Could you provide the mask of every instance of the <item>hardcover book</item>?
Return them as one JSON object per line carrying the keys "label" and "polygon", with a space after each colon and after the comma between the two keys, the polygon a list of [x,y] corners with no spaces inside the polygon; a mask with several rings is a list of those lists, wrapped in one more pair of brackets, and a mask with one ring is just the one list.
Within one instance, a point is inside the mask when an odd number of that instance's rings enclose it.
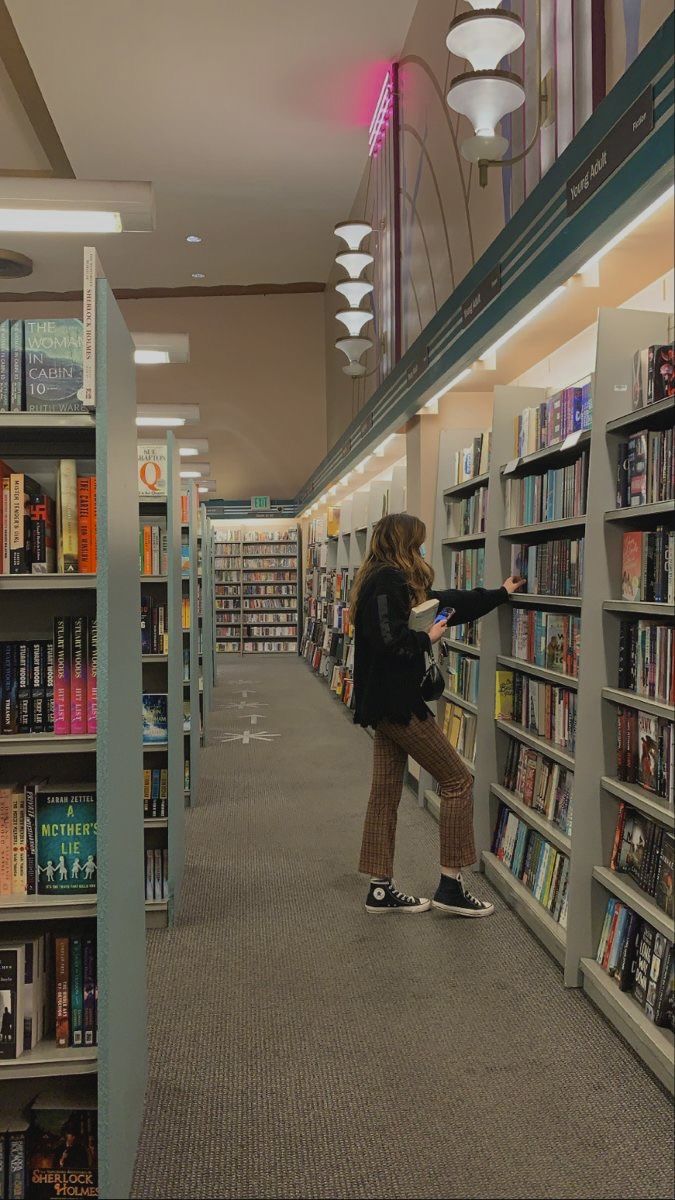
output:
{"label": "hardcover book", "polygon": [[168,463],[166,443],[153,444],[138,442],[138,480],[139,496],[167,496],[167,477]]}
{"label": "hardcover book", "polygon": [[30,1111],[30,1124],[26,1136],[28,1194],[32,1200],[50,1200],[57,1196],[82,1197],[96,1197],[98,1193],[98,1152],[96,1091],[87,1083],[65,1079],[58,1081],[58,1088],[41,1093],[34,1101]]}
{"label": "hardcover book", "polygon": [[672,919],[675,915],[674,896],[674,876],[675,840],[672,834],[665,832],[661,843],[659,860],[656,878],[656,886],[655,897],[657,905]]}
{"label": "hardcover book", "polygon": [[168,694],[144,693],[142,698],[143,716],[143,744],[147,745],[167,743],[168,738]]}
{"label": "hardcover book", "polygon": [[28,319],[24,321],[24,372],[25,406],[28,411],[41,412],[86,412],[83,402],[83,320],[76,318],[56,319]]}
{"label": "hardcover book", "polygon": [[628,531],[623,534],[622,569],[622,599],[628,601],[638,601],[642,599],[641,589],[642,577],[643,545],[644,532],[640,531]]}
{"label": "hardcover book", "polygon": [[36,788],[37,856],[37,880],[38,892],[45,895],[82,894],[94,894],[97,889],[96,789],[94,785],[78,784],[67,785],[45,784]]}
{"label": "hardcover book", "polygon": [[13,1059],[22,1055],[24,1034],[23,1023],[23,986],[25,974],[25,945],[8,943],[0,946],[0,1059]]}

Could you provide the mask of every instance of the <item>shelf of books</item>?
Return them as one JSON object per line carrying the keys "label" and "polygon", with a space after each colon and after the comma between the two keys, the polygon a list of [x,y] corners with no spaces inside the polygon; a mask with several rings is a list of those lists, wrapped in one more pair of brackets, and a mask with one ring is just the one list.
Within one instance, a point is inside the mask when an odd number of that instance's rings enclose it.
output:
{"label": "shelf of books", "polygon": [[[2,1008],[0,1048],[0,1100],[12,1168],[12,1195],[36,1194],[47,1185],[31,1173],[30,1158],[51,1116],[86,1134],[81,1183],[93,1194],[128,1196],[142,1112],[146,1064],[144,894],[137,848],[142,838],[141,651],[138,633],[138,562],[136,478],[135,378],[132,341],[103,276],[85,286],[85,307],[92,336],[89,380],[96,407],[83,409],[83,321],[73,319],[12,321],[10,357],[1,354],[4,331],[0,327],[0,518],[6,534],[0,569],[2,588],[0,759],[0,993]],[[67,1186],[66,1171],[55,1168],[50,1187]]]}
{"label": "shelf of books", "polygon": [[[465,589],[483,585],[489,472],[491,452],[491,432],[465,428],[451,428],[441,432],[439,442],[438,478],[432,553],[436,587]],[[473,774],[476,738],[478,685],[481,657],[481,623],[466,623],[449,627],[438,657],[446,682],[445,692],[437,705],[437,718],[444,732],[467,768]],[[437,819],[439,815],[439,802],[435,784],[427,772],[420,770],[418,783],[420,800]]]}
{"label": "shelf of books", "polygon": [[139,539],[142,665],[143,679],[143,801],[146,926],[164,927],[172,920],[179,897],[184,858],[183,737],[183,668],[181,618],[181,552],[179,459],[174,437],[169,431],[161,444],[138,441]]}
{"label": "shelf of books", "polygon": [[296,525],[271,519],[262,521],[244,521],[240,527],[221,521],[214,521],[214,580],[215,636],[218,653],[269,654],[296,654],[298,644],[298,529]]}
{"label": "shelf of books", "polygon": [[366,554],[374,523],[388,512],[405,511],[406,469],[404,461],[391,468],[391,479],[373,480],[343,501],[340,507],[329,508],[326,516],[308,522],[304,567],[303,610],[304,623],[300,651],[316,674],[326,680],[332,692],[349,711],[353,706],[353,627],[350,620],[348,602],[351,583]]}
{"label": "shelf of books", "polygon": [[203,706],[203,724],[205,733],[209,714],[212,708],[214,679],[214,624],[215,612],[213,588],[213,531],[206,507],[203,503],[200,507],[201,515],[202,542],[202,652]]}
{"label": "shelf of books", "polygon": [[[449,735],[459,748],[460,727],[475,720],[475,824],[484,868],[490,879],[563,967],[567,986],[582,986],[668,1087],[673,1081],[673,674],[673,535],[663,519],[673,500],[673,413],[659,402],[673,370],[666,315],[623,309],[599,311],[593,374],[557,392],[521,386],[495,388],[492,450],[483,546],[454,548],[455,535],[465,536],[465,525],[454,524],[441,543],[447,585],[497,587],[509,572],[526,576],[526,590],[481,623],[465,652],[457,646],[467,635],[453,628],[448,644]],[[464,502],[467,492],[439,479],[439,501]],[[672,367],[658,374],[659,360]]]}
{"label": "shelf of books", "polygon": [[191,482],[181,496],[181,581],[182,585],[181,614],[183,659],[182,668],[183,710],[183,789],[185,806],[197,803],[199,793],[199,773],[202,732],[201,709],[200,629],[199,610],[200,601],[199,576],[200,544],[198,492]]}

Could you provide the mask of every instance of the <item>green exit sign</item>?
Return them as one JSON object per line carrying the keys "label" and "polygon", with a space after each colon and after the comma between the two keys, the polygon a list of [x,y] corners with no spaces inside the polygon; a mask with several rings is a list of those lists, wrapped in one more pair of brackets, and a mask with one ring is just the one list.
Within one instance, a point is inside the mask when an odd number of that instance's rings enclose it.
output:
{"label": "green exit sign", "polygon": [[251,499],[251,510],[267,510],[271,508],[271,501],[269,496],[253,496]]}

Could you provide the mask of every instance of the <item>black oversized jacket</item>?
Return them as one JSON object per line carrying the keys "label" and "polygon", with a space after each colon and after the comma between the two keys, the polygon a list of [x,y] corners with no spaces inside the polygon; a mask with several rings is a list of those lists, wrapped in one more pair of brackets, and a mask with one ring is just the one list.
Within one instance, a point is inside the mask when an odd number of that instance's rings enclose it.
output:
{"label": "black oversized jacket", "polygon": [[[428,634],[410,630],[408,624],[412,603],[405,577],[400,570],[384,565],[368,580],[360,596],[355,618],[355,659],[354,663],[355,723],[374,727],[383,718],[397,723],[408,724],[413,713],[424,720],[430,713],[421,696],[420,687],[425,669],[425,651],[432,649]],[[479,588],[468,591],[429,591],[429,599],[439,599],[439,607],[454,608],[448,625],[463,623],[483,616],[508,599],[508,592],[503,588],[491,590]]]}

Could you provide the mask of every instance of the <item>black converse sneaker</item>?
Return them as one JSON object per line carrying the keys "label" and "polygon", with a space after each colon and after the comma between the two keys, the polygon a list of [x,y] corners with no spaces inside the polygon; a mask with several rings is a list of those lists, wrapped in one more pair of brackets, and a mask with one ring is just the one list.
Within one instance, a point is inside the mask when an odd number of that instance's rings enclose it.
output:
{"label": "black converse sneaker", "polygon": [[378,880],[372,881],[366,903],[366,911],[370,913],[404,912],[411,913],[417,913],[430,910],[432,900],[410,896],[398,890],[392,880]]}
{"label": "black converse sneaker", "polygon": [[441,880],[432,902],[434,907],[449,914],[470,918],[491,916],[494,912],[494,905],[489,902],[481,901],[470,892],[464,883],[461,875],[457,878],[442,875]]}

